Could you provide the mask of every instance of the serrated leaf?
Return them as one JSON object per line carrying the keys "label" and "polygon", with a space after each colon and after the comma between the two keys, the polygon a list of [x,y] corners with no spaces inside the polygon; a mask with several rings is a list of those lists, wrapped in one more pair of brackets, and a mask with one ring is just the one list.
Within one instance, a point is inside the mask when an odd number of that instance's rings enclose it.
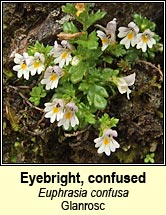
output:
{"label": "serrated leaf", "polygon": [[113,58],[109,56],[105,56],[104,58],[103,56],[103,60],[107,63],[112,64],[113,60]]}
{"label": "serrated leaf", "polygon": [[68,33],[77,33],[78,31],[77,27],[75,26],[73,22],[65,22],[63,25],[63,32]]}
{"label": "serrated leaf", "polygon": [[120,57],[126,54],[126,50],[125,50],[123,45],[119,44],[114,44],[110,46],[109,45],[109,50],[111,53],[112,54],[116,57]]}
{"label": "serrated leaf", "polygon": [[143,15],[138,14],[134,14],[134,21],[142,32],[147,29],[150,29],[151,31],[155,31],[156,25],[155,23],[149,20],[145,17],[141,16]]}
{"label": "serrated leaf", "polygon": [[102,96],[98,94],[95,94],[94,97],[94,105],[97,109],[102,110],[104,110],[105,109],[107,104],[107,100]]}
{"label": "serrated leaf", "polygon": [[85,81],[81,83],[80,84],[78,89],[81,91],[85,91],[84,92],[88,91],[89,87],[89,84]]}
{"label": "serrated leaf", "polygon": [[[98,85],[94,85],[90,87],[88,91],[87,98],[90,105],[94,105],[95,108],[100,109],[104,109],[106,106],[107,102],[105,98],[103,97],[108,97],[108,94],[104,87]],[[103,101],[103,105],[102,103]]]}
{"label": "serrated leaf", "polygon": [[106,14],[106,12],[98,10],[96,13],[93,13],[93,12],[90,14],[89,15],[87,18],[86,22],[85,27],[86,30],[97,21],[102,19]]}
{"label": "serrated leaf", "polygon": [[98,37],[96,36],[96,32],[94,31],[89,35],[88,39],[84,40],[79,40],[75,41],[78,42],[76,43],[82,46],[84,48],[86,48],[90,50],[94,50],[98,48],[98,44],[97,40],[98,42]]}
{"label": "serrated leaf", "polygon": [[75,5],[70,3],[65,3],[67,4],[62,6],[62,11],[69,14],[74,15],[76,14],[76,10]]}
{"label": "serrated leaf", "polygon": [[70,67],[69,73],[71,73],[71,79],[72,83],[75,83],[73,84],[80,82],[82,80],[85,73],[87,69],[87,67],[85,63],[82,62],[80,63],[76,66],[74,66]]}

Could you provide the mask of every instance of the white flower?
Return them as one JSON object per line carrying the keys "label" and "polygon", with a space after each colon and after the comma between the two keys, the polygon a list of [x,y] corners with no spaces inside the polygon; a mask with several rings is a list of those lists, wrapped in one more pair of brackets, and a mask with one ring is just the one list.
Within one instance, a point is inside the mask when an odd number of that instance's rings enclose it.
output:
{"label": "white flower", "polygon": [[45,68],[44,65],[45,58],[44,55],[37,52],[35,52],[34,57],[32,57],[31,63],[29,64],[31,64],[29,68],[32,76],[36,74],[36,71],[38,74],[42,74],[41,73],[44,69]]}
{"label": "white flower", "polygon": [[138,49],[142,49],[143,52],[146,52],[147,48],[147,46],[150,48],[152,48],[153,45],[157,43],[156,42],[154,38],[153,39],[154,33],[152,32],[148,29],[147,29],[142,33],[138,34],[137,39],[137,44],[136,48]]}
{"label": "white flower", "polygon": [[113,20],[108,23],[107,22],[106,28],[102,27],[104,26],[96,25],[97,26],[104,30],[105,32],[105,33],[102,31],[98,30],[97,32],[97,36],[101,39],[102,43],[102,51],[103,51],[111,44],[115,42],[116,38],[115,31],[116,33],[116,26],[117,26],[116,22],[116,18],[113,19]]}
{"label": "white flower", "polygon": [[73,103],[71,102],[67,104],[66,103],[65,111],[62,119],[58,122],[58,126],[62,126],[63,125],[65,130],[67,130],[67,128],[68,130],[70,123],[72,127],[74,127],[79,124],[79,121],[75,113],[78,111],[78,107]]}
{"label": "white flower", "polygon": [[71,53],[73,49],[73,46],[68,43],[68,41],[64,40],[61,43],[61,45],[58,44],[57,41],[55,41],[53,49],[50,51],[50,55],[51,53],[55,58],[54,62],[55,64],[59,64],[59,68],[60,66],[61,68],[65,65],[69,65],[69,64],[72,59]]}
{"label": "white flower", "polygon": [[45,112],[46,112],[45,117],[46,118],[50,118],[50,122],[52,123],[56,120],[58,121],[63,118],[64,110],[63,112],[64,106],[64,101],[62,99],[58,99],[56,98],[52,101],[54,102],[48,103],[43,104],[45,105],[44,113]]}
{"label": "white flower", "polygon": [[63,70],[58,66],[49,66],[46,70],[44,74],[44,78],[41,80],[41,84],[46,84],[46,90],[51,90],[49,89],[57,88],[59,80],[62,76],[63,74]]}
{"label": "white flower", "polygon": [[29,65],[31,61],[31,57],[28,55],[29,54],[24,52],[23,55],[21,55],[17,53],[15,53],[15,55],[14,62],[18,65],[13,66],[13,70],[18,72],[17,75],[18,78],[21,78],[23,75],[25,79],[28,80],[29,78]]}
{"label": "white flower", "polygon": [[137,25],[134,22],[130,22],[128,25],[128,27],[121,27],[118,29],[119,31],[118,37],[120,38],[124,38],[120,41],[120,44],[124,44],[126,49],[129,49],[130,45],[133,47],[135,46],[136,42],[136,37],[139,31],[139,29]]}
{"label": "white flower", "polygon": [[110,40],[105,33],[99,30],[97,32],[97,36],[101,39],[102,43],[102,48],[101,48],[103,52],[110,44]]}
{"label": "white flower", "polygon": [[131,92],[131,91],[128,87],[128,86],[132,86],[135,82],[135,78],[136,74],[134,73],[125,77],[122,77],[117,79],[117,84],[116,82],[119,92],[122,94],[127,93],[127,98],[130,99],[129,95]]}
{"label": "white flower", "polygon": [[110,156],[111,152],[115,152],[117,150],[115,149],[120,147],[119,143],[115,140],[114,139],[113,137],[117,137],[117,135],[118,135],[116,130],[108,129],[104,132],[104,133],[102,137],[97,138],[93,141],[96,143],[95,146],[97,149],[98,147],[98,151],[97,151],[99,154],[105,152],[106,155],[109,156]]}
{"label": "white flower", "polygon": [[111,43],[115,42],[116,38],[116,34],[115,34],[117,26],[117,21],[116,23],[117,19],[115,17],[112,21],[108,22],[105,29],[106,35],[110,38],[110,42],[113,42]]}

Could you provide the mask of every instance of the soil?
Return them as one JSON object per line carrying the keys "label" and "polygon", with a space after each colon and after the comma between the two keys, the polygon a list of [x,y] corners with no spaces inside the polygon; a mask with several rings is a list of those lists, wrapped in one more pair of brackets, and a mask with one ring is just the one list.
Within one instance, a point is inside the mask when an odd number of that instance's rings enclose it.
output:
{"label": "soil", "polygon": [[[50,124],[49,120],[44,118],[43,109],[43,104],[49,100],[42,99],[43,103],[36,107],[28,101],[30,89],[37,83],[35,79],[26,80],[18,79],[12,70],[13,64],[12,52],[15,50],[20,53],[26,50],[27,46],[37,40],[43,43],[52,45],[56,39],[56,35],[61,32],[63,21],[73,19],[61,11],[61,7],[64,3],[6,3],[3,3],[3,141],[2,145],[3,151],[3,163],[20,163],[47,164],[51,163],[56,164],[118,164],[122,163],[129,164],[145,164],[144,159],[148,153],[155,153],[155,164],[162,164],[164,160],[163,123],[163,56],[160,52],[152,62],[138,61],[133,67],[129,74],[136,72],[136,81],[132,90],[132,95],[129,101],[126,99],[126,95],[120,95],[110,99],[108,107],[106,111],[110,116],[114,116],[120,120],[117,128],[118,134],[117,140],[121,146],[118,150],[109,157],[104,154],[99,155],[94,145],[94,140],[98,135],[98,130],[89,126],[85,131],[72,132],[68,133],[57,127],[56,123]],[[107,22],[116,17],[119,23],[128,24],[132,19],[133,13],[138,13],[155,22],[157,26],[156,32],[162,38],[161,42],[163,42],[163,31],[164,3],[160,2],[142,3],[113,3],[92,3],[91,6],[94,11],[100,9],[106,11],[107,15],[100,22],[101,25],[105,26]]]}

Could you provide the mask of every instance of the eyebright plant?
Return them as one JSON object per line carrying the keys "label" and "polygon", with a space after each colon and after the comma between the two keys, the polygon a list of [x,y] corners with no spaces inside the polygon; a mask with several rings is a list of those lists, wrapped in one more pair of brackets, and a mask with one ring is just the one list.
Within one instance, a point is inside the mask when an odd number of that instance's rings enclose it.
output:
{"label": "eyebright plant", "polygon": [[42,98],[46,96],[51,91],[53,95],[51,100],[43,105],[45,114],[45,118],[49,119],[52,124],[57,122],[57,126],[62,126],[64,130],[79,130],[84,129],[90,124],[99,130],[99,136],[94,140],[96,149],[98,147],[98,153],[104,153],[108,156],[121,146],[116,140],[118,135],[117,131],[113,129],[118,123],[119,119],[110,116],[106,111],[109,99],[119,91],[120,94],[127,94],[127,99],[130,99],[130,95],[131,91],[130,87],[134,85],[136,78],[136,73],[131,73],[127,76],[122,73],[128,71],[132,68],[137,59],[141,59],[145,60],[154,58],[156,52],[160,50],[162,46],[159,42],[161,38],[154,32],[156,25],[152,22],[138,14],[134,14],[132,21],[126,26],[117,27],[117,19],[113,17],[104,27],[98,23],[107,13],[99,10],[95,13],[90,10],[90,3],[68,3],[62,7],[62,11],[73,16],[74,20],[63,24],[63,32],[57,35],[57,39],[53,46],[49,45],[45,46],[37,41],[34,46],[28,47],[27,52],[22,54],[18,53],[15,54],[13,70],[17,72],[17,77],[29,80],[30,76],[39,76],[38,84],[32,90],[30,99],[35,105],[39,105]]}

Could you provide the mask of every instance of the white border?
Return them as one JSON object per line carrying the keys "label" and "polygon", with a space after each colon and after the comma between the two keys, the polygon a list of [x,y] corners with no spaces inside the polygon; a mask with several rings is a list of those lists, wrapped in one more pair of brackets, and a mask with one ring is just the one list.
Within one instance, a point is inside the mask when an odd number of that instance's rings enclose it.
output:
{"label": "white border", "polygon": [[163,121],[164,122],[163,129],[164,129],[163,133],[163,137],[164,143],[163,141],[164,147],[164,163],[162,164],[30,164],[27,163],[23,164],[14,164],[2,163],[2,154],[3,137],[2,139],[3,133],[3,120],[2,122],[3,114],[3,101],[2,97],[3,93],[3,76],[2,78],[3,70],[3,43],[2,45],[3,37],[3,18],[2,13],[3,15],[2,6],[3,8],[2,4],[5,3],[39,3],[68,3],[66,2],[73,3],[77,2],[100,3],[134,3],[138,2],[140,3],[144,2],[149,3],[164,3],[164,34],[163,49],[164,65],[163,72],[166,72],[165,71],[165,26],[165,1],[93,1],[95,2],[87,1],[41,1],[9,1],[1,1],[1,156],[0,165],[3,166],[164,166],[166,165],[165,162],[166,158],[165,157],[165,74],[163,73],[163,87],[164,85],[163,100],[164,104],[163,105],[164,110],[163,111],[164,116]]}

